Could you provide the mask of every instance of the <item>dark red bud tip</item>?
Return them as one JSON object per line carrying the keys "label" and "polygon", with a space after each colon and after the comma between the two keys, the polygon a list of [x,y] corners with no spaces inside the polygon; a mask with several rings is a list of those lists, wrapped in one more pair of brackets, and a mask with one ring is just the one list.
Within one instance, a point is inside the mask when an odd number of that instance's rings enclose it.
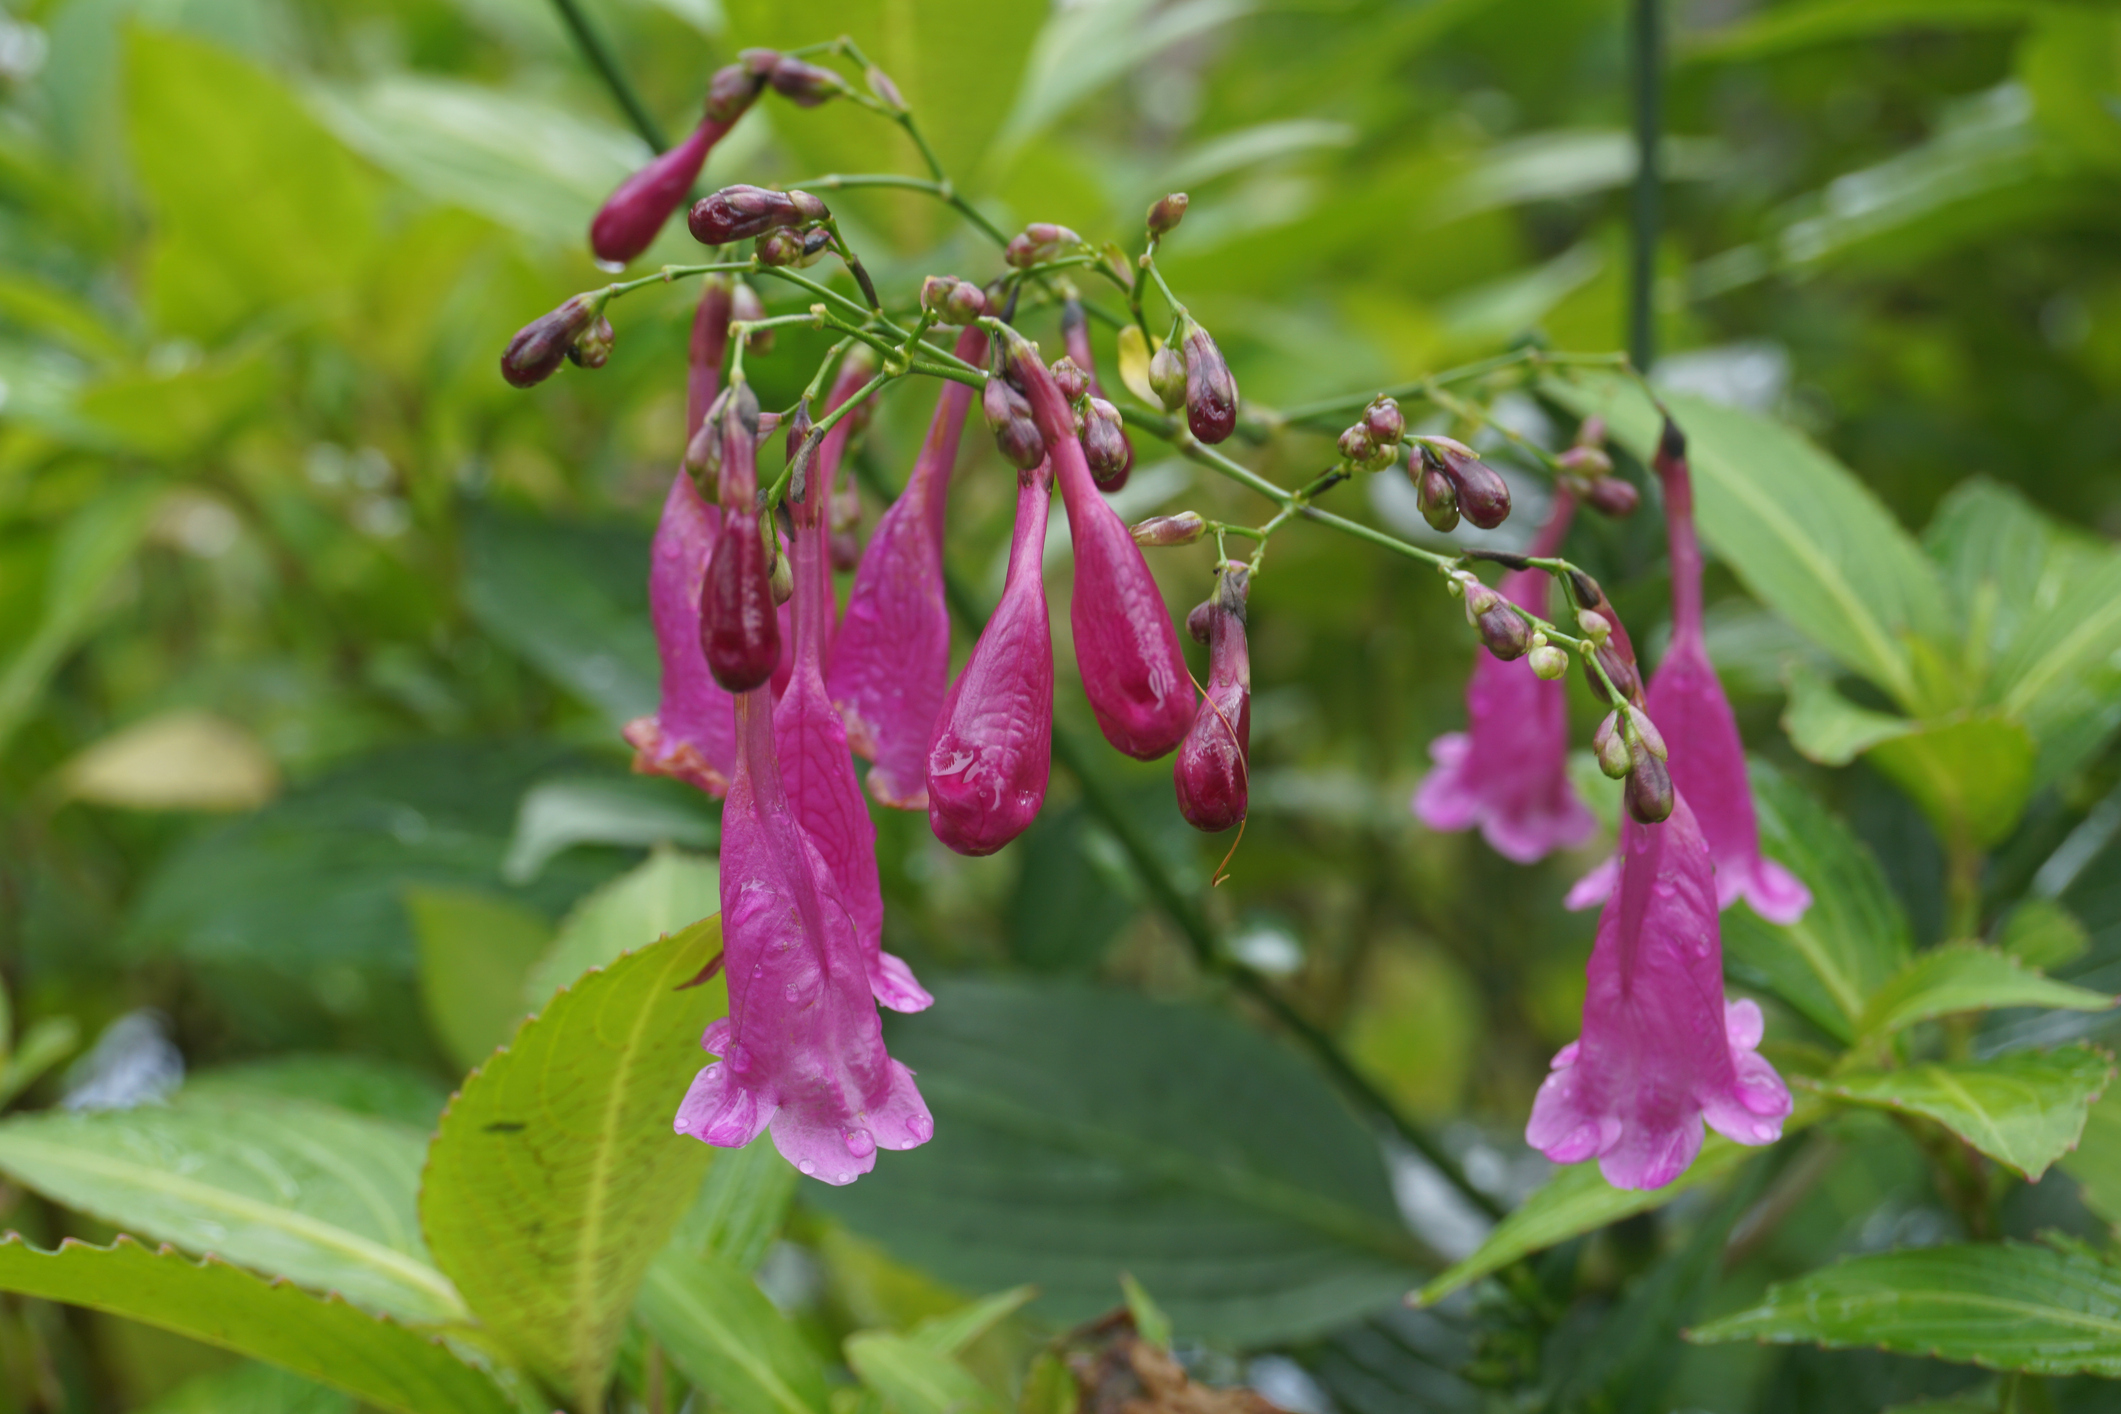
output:
{"label": "dark red bud tip", "polygon": [[1652,756],[1644,756],[1637,760],[1627,779],[1625,801],[1628,812],[1638,822],[1647,825],[1662,822],[1670,816],[1674,808],[1676,795],[1669,771],[1663,762]]}
{"label": "dark red bud tip", "polygon": [[1422,448],[1410,461],[1409,469],[1416,484],[1418,506],[1426,522],[1439,533],[1448,533],[1456,528],[1460,519],[1455,486],[1439,464]]}
{"label": "dark red bud tip", "polygon": [[1674,420],[1667,416],[1663,426],[1658,453],[1667,462],[1678,462],[1684,460],[1687,454],[1687,439]]}
{"label": "dark red bud tip", "polygon": [[505,380],[519,389],[533,386],[550,376],[567,356],[576,339],[597,315],[597,306],[589,296],[578,295],[520,329],[505,349],[499,364]]}
{"label": "dark red bud tip", "polygon": [[1481,529],[1495,529],[1507,519],[1512,506],[1507,483],[1463,444],[1448,437],[1423,438],[1423,444],[1451,480],[1457,495],[1458,509],[1465,519]]}
{"label": "dark red bud tip", "polygon": [[1086,399],[1081,437],[1085,458],[1094,481],[1101,490],[1119,490],[1131,468],[1132,454],[1118,410],[1109,401],[1093,397]]}
{"label": "dark red bud tip", "polygon": [[567,349],[566,357],[578,366],[593,369],[601,368],[607,362],[615,340],[615,332],[608,319],[599,315],[576,339]]}
{"label": "dark red bud tip", "polygon": [[1216,607],[1212,599],[1200,604],[1190,611],[1186,620],[1186,626],[1189,634],[1197,643],[1206,644],[1210,641],[1211,627],[1211,617]]}
{"label": "dark red bud tip", "polygon": [[1590,481],[1583,491],[1583,498],[1593,509],[1610,518],[1623,519],[1635,513],[1640,503],[1640,493],[1632,483],[1616,475],[1606,475]]}
{"label": "dark red bud tip", "polygon": [[711,79],[703,115],[707,121],[726,126],[735,122],[749,107],[761,90],[764,80],[742,63],[726,65],[715,72]]}
{"label": "dark red bud tip", "polygon": [[1190,198],[1186,192],[1169,193],[1151,205],[1147,214],[1147,228],[1152,235],[1160,237],[1169,233],[1180,225],[1186,213]]}
{"label": "dark red bud tip", "polygon": [[1370,404],[1365,411],[1364,424],[1373,442],[1381,446],[1390,446],[1398,443],[1405,434],[1405,416],[1393,398],[1381,396]]}
{"label": "dark red bud tip", "polygon": [[802,191],[782,192],[741,184],[724,188],[695,203],[688,213],[688,227],[695,239],[706,245],[719,245],[764,234],[768,230],[823,220],[831,214],[825,204],[813,195]]}
{"label": "dark red bud tip", "polygon": [[717,132],[704,125],[677,146],[666,151],[621,183],[592,219],[590,230],[591,250],[599,260],[616,264],[627,263],[648,249],[672,213],[683,203],[686,193],[699,174]]}
{"label": "dark red bud tip", "polygon": [[1530,631],[1522,618],[1504,601],[1499,601],[1476,617],[1476,626],[1482,641],[1492,655],[1500,661],[1512,661],[1525,655],[1529,649]]}
{"label": "dark red bud tip", "polygon": [[828,69],[799,60],[782,57],[769,74],[768,81],[775,91],[801,107],[814,107],[846,92],[846,85],[839,75]]}
{"label": "dark red bud tip", "polygon": [[1181,342],[1185,364],[1185,403],[1189,428],[1199,441],[1213,445],[1226,439],[1234,431],[1239,403],[1238,387],[1226,361],[1207,330],[1188,317]]}

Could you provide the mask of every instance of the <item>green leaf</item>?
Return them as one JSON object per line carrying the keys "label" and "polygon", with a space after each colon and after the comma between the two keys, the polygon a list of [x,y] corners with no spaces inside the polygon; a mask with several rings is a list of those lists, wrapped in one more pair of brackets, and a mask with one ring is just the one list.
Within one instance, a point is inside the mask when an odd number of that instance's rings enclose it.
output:
{"label": "green leaf", "polygon": [[2022,966],[2018,959],[1984,946],[1962,943],[1937,948],[1920,954],[1877,992],[1864,1013],[1859,1032],[1865,1036],[1884,1037],[1921,1021],[1952,1014],[2012,1007],[2035,1007],[2084,1011],[2104,1010],[2114,1005],[2114,997],[2044,977]]}
{"label": "green leaf", "polygon": [[1692,36],[1680,47],[1679,58],[1684,61],[1749,61],[1823,44],[1887,36],[1904,30],[1943,31],[2016,28],[2028,22],[2035,10],[2017,0],[1809,0],[1747,15],[1746,19]]}
{"label": "green leaf", "polygon": [[2018,904],[2000,924],[1995,939],[1997,947],[2026,966],[2046,971],[2074,962],[2090,949],[2090,937],[2083,923],[2063,905],[2049,898],[2031,897]]}
{"label": "green leaf", "polygon": [[[1136,911],[1134,882],[1111,836],[1092,824],[1079,802],[1044,809],[1014,851],[1022,861],[1009,907],[1007,938],[1011,956],[1032,971],[1087,972],[1094,967],[1112,938]],[[1157,819],[1145,811],[1140,818]]]}
{"label": "green leaf", "polygon": [[1868,754],[1870,760],[1917,803],[1944,840],[1966,839],[1985,848],[2001,842],[2016,826],[2031,795],[2036,754],[2033,740],[2023,725],[2004,716],[1982,713],[1951,720],[1923,723],[1910,732],[1877,743]]}
{"label": "green leaf", "polygon": [[722,980],[685,988],[721,950],[718,916],[619,959],[560,993],[467,1081],[446,1112],[429,1154],[419,1213],[437,1263],[455,1282],[476,1316],[526,1364],[585,1408],[598,1407],[635,1289],[707,1170],[711,1150],[671,1131],[672,1116],[702,1061],[700,1033],[727,1005]]}
{"label": "green leaf", "polygon": [[317,1297],[291,1284],[266,1280],[211,1256],[196,1265],[167,1246],[156,1252],[123,1235],[105,1249],[67,1240],[54,1252],[39,1251],[12,1233],[0,1240],[0,1290],[84,1307],[138,1321],[279,1366],[353,1394],[379,1408],[411,1414],[523,1414],[495,1380],[514,1383],[508,1371],[477,1368],[438,1337],[374,1316],[334,1296]]}
{"label": "green leaf", "polygon": [[461,1321],[466,1311],[449,1282],[428,1262],[413,1208],[423,1151],[420,1133],[390,1122],[352,1115],[312,1102],[212,1095],[181,1098],[176,1105],[81,1113],[52,1112],[0,1121],[0,1170],[56,1201],[134,1234],[220,1257],[412,1322]]}
{"label": "green leaf", "polygon": [[898,1414],[1002,1414],[1002,1405],[995,1395],[957,1361],[914,1339],[878,1332],[864,1332],[847,1337],[844,1347],[849,1365],[864,1382],[881,1395],[887,1408]]}
{"label": "green leaf", "polygon": [[1975,1148],[2031,1181],[2038,1181],[2047,1168],[2075,1147],[2085,1127],[2087,1111],[2105,1090],[2114,1072],[2110,1055],[2080,1043],[2048,1052],[2020,1051],[1980,1060],[1924,1064],[1890,1071],[1838,1074],[1820,1081],[1797,1079],[1824,1095],[1867,1106],[1920,1115],[1936,1120]]}
{"label": "green leaf", "polygon": [[157,1400],[140,1414],[356,1414],[350,1396],[270,1365],[246,1364],[191,1380]]}
{"label": "green leaf", "polygon": [[1157,1294],[1181,1329],[1208,1338],[1248,1341],[1315,1331],[1398,1298],[1426,1255],[1402,1227],[1375,1140],[1316,1073],[1289,1052],[1218,1012],[1071,984],[952,980],[936,986],[936,1008],[891,1027],[892,1053],[914,1069],[937,1123],[934,1142],[885,1159],[858,1184],[803,1195],[913,1265],[965,1290],[1035,1283],[1046,1319],[1068,1323],[1110,1308],[1120,1273],[1131,1272]]}
{"label": "green leaf", "polygon": [[2043,746],[2062,732],[2074,715],[2103,704],[2082,700],[2088,695],[2096,699],[2111,696],[2116,655],[2121,655],[2121,553],[2102,554],[2062,592],[2056,601],[2029,615],[1996,662],[1991,688],[2002,710],[2023,720]]}
{"label": "green leaf", "polygon": [[518,988],[534,1007],[591,968],[608,965],[625,952],[639,948],[719,912],[719,870],[714,860],[659,849],[639,866],[580,901],[564,921],[552,943]]}
{"label": "green leaf", "polygon": [[1793,664],[1787,675],[1788,703],[1781,724],[1799,753],[1818,764],[1846,766],[1878,744],[1920,729],[1908,718],[1863,708],[1841,695],[1829,677],[1801,664]]}
{"label": "green leaf", "polygon": [[2042,5],[2031,10],[2037,21],[2017,55],[2019,77],[2032,96],[2038,123],[2080,160],[2109,169],[2121,168],[2121,123],[2117,123],[2111,106],[2114,93],[2121,88],[2121,37],[2112,14],[2091,6]]}
{"label": "green leaf", "polygon": [[[1922,701],[1902,637],[1909,633],[1946,642],[1951,634],[1938,575],[1913,539],[1855,476],[1802,435],[1779,423],[1695,396],[1673,392],[1664,397],[1688,438],[1700,531],[1713,552],[1734,570],[1750,592],[1832,654],[1843,666],[1875,683],[1906,710],[1919,715],[1933,705]],[[1638,387],[1618,376],[1588,375],[1576,380],[1550,380],[1545,386],[1577,410],[1604,412],[1617,439],[1645,463],[1656,445],[1663,421]]]}
{"label": "green leaf", "polygon": [[1170,1320],[1138,1281],[1129,1273],[1122,1273],[1120,1283],[1128,1311],[1141,1338],[1150,1344],[1167,1349],[1171,1345],[1173,1333]]}
{"label": "green leaf", "polygon": [[404,895],[419,950],[421,1001],[432,1030],[447,1055],[461,1069],[468,1070],[509,1037],[528,1009],[523,1000],[526,975],[551,944],[552,928],[543,916],[507,899],[476,890],[412,888]]}
{"label": "green leaf", "polygon": [[48,1017],[37,1021],[0,1066],[0,1106],[4,1106],[30,1087],[53,1067],[73,1053],[79,1042],[78,1026],[70,1017]]}
{"label": "green leaf", "polygon": [[280,375],[263,348],[251,347],[241,352],[173,372],[129,371],[114,374],[84,389],[76,402],[76,413],[108,435],[113,446],[175,463],[204,452],[270,397],[279,385]]}
{"label": "green leaf", "polygon": [[1758,1305],[1694,1329],[1689,1337],[1700,1344],[1749,1339],[1772,1343],[1812,1343],[1831,1348],[1867,1348],[2044,1375],[2084,1373],[2121,1377],[2121,1272],[2080,1252],[2009,1243],[1928,1248],[1858,1257],[1772,1287]]}
{"label": "green leaf", "polygon": [[628,776],[567,778],[541,782],[523,795],[501,872],[505,881],[518,886],[534,881],[553,858],[580,844],[601,844],[637,847],[665,844],[707,849],[719,843],[719,827],[693,788],[664,778]]}
{"label": "green leaf", "polygon": [[822,1364],[796,1327],[777,1311],[744,1270],[723,1260],[686,1255],[674,1245],[652,1263],[634,1305],[638,1316],[686,1378],[734,1414],[826,1414],[830,1407]]}
{"label": "green leaf", "polygon": [[181,1096],[242,1104],[251,1096],[312,1101],[354,1114],[392,1121],[426,1134],[432,1131],[448,1095],[422,1073],[382,1061],[346,1054],[290,1054],[189,1074]]}
{"label": "green leaf", "polygon": [[1942,570],[1958,616],[1968,633],[1967,654],[1970,664],[1984,677],[1993,665],[1996,651],[2014,639],[2023,623],[2058,597],[2068,578],[2069,557],[2054,553],[2056,537],[2049,521],[2015,490],[1976,475],[1951,489],[1924,530],[1924,547]]}
{"label": "green leaf", "polygon": [[1733,908],[1721,917],[1726,964],[1736,976],[1776,994],[1837,1041],[1852,1041],[1871,995],[1906,964],[1912,949],[1907,918],[1870,849],[1807,792],[1768,765],[1755,761],[1750,772],[1764,853],[1784,864],[1812,890],[1813,903],[1799,923],[1788,926],[1771,925],[1747,908]]}
{"label": "green leaf", "polygon": [[741,1273],[755,1272],[786,1220],[798,1180],[797,1171],[779,1155],[769,1136],[763,1136],[738,1151],[717,1151],[705,1182],[672,1237],[670,1247],[699,1259],[716,1258]]}
{"label": "green leaf", "polygon": [[[1021,1286],[980,1299],[948,1314],[923,1320],[908,1334],[908,1338],[939,1354],[956,1356],[1038,1296],[1035,1287]],[[1134,1292],[1139,1292],[1139,1285],[1123,1274],[1122,1285],[1128,1289],[1131,1311]],[[1155,1311],[1143,1292],[1142,1299],[1146,1309]],[[1164,1340],[1155,1343],[1169,1345],[1167,1320]],[[1137,1312],[1137,1329],[1145,1329]]]}
{"label": "green leaf", "polygon": [[2121,1225],[2121,1090],[2111,1089],[2091,1109],[2077,1149],[2060,1160],[2060,1167],[2078,1181],[2085,1205],[2111,1224]]}

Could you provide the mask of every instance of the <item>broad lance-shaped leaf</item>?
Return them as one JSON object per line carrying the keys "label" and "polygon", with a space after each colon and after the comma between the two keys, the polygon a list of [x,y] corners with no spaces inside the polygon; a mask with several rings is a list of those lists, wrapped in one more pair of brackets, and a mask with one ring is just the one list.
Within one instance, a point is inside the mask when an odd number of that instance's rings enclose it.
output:
{"label": "broad lance-shaped leaf", "polygon": [[697,1064],[698,1038],[707,1023],[727,1010],[722,980],[686,988],[720,952],[718,915],[626,956],[564,989],[477,1072],[452,1101],[430,1151],[419,1213],[436,1263],[454,1279],[474,1315],[527,1365],[585,1409],[598,1406],[636,1287],[699,1184],[712,1155],[671,1131],[672,1117]]}
{"label": "broad lance-shaped leaf", "polygon": [[1813,1343],[1831,1348],[1870,1348],[2042,1375],[2090,1374],[2121,1377],[2121,1271],[2085,1252],[2009,1243],[1925,1248],[1858,1257],[1770,1287],[1760,1304],[1689,1332],[1697,1344],[1751,1339],[1771,1343]]}
{"label": "broad lance-shaped leaf", "polygon": [[2110,1088],[2089,1112],[2077,1149],[2060,1160],[2060,1167],[2080,1184],[2080,1194],[2086,1206],[2111,1224],[2121,1225],[2121,1092]]}
{"label": "broad lance-shaped leaf", "polygon": [[265,1280],[211,1256],[196,1264],[167,1246],[155,1252],[122,1235],[108,1248],[67,1240],[54,1252],[39,1251],[10,1233],[0,1241],[0,1290],[83,1307],[135,1320],[288,1369],[352,1393],[373,1406],[409,1414],[522,1414],[526,1404],[503,1393],[503,1386],[520,1391],[526,1382],[504,1368],[478,1366],[478,1353],[363,1311],[335,1296],[318,1297],[285,1282]]}
{"label": "broad lance-shaped leaf", "polygon": [[2048,1052],[2016,1052],[1981,1060],[1918,1065],[1899,1070],[1846,1074],[1819,1081],[1797,1080],[1821,1094],[1858,1104],[1925,1116],[1939,1122],[1975,1148],[2033,1182],[2076,1145],[2085,1128],[2088,1112],[2113,1077],[2113,1063],[2108,1054],[2080,1043]]}
{"label": "broad lance-shaped leaf", "polygon": [[[720,1258],[694,1256],[674,1243],[652,1263],[635,1303],[636,1313],[682,1374],[732,1414],[827,1414],[830,1406],[822,1363],[798,1330],[767,1299],[746,1271]],[[767,1147],[767,1154],[786,1171],[790,1167]]]}
{"label": "broad lance-shaped leaf", "polygon": [[[1412,1304],[1430,1305],[1522,1258],[1633,1215],[1657,1209],[1688,1190],[1732,1172],[1757,1151],[1711,1133],[1693,1164],[1676,1181],[1654,1190],[1619,1190],[1604,1180],[1595,1161],[1565,1166],[1499,1223],[1477,1250],[1453,1265],[1412,1293]],[[1818,1119],[1822,1109],[1800,1093],[1795,1110],[1784,1123],[1785,1137]]]}
{"label": "broad lance-shaped leaf", "polygon": [[1875,993],[1862,1019],[1861,1033],[1868,1036],[1884,1037],[1918,1022],[1952,1014],[2015,1007],[2033,1007],[2082,1011],[2101,1011],[2115,1005],[2115,997],[2051,979],[2023,966],[2017,959],[1985,946],[1962,943],[1935,948],[1918,956]]}
{"label": "broad lance-shaped leaf", "polygon": [[419,1234],[415,1203],[424,1138],[410,1126],[354,1114],[323,1104],[251,1093],[180,1097],[173,1105],[87,1113],[49,1112],[0,1122],[0,1171],[56,1201],[135,1235],[205,1253],[417,1323],[463,1320],[466,1308],[447,1279],[430,1264]]}
{"label": "broad lance-shaped leaf", "polygon": [[1798,923],[1784,927],[1768,923],[1748,908],[1733,908],[1721,916],[1726,967],[1734,977],[1773,992],[1830,1035],[1844,1042],[1852,1041],[1871,995],[1906,963],[1912,948],[1906,916],[1870,850],[1808,793],[1773,768],[1755,761],[1751,768],[1755,804],[1764,852],[1783,863],[1812,890],[1814,903]]}
{"label": "broad lance-shaped leaf", "polygon": [[1913,799],[1944,838],[1964,837],[1985,848],[1998,844],[2017,826],[2032,791],[2037,750],[2033,738],[2022,724],[1998,713],[1976,712],[1920,723],[1915,730],[1879,742],[1869,750],[1867,758]]}
{"label": "broad lance-shaped leaf", "polygon": [[1003,1406],[999,1398],[956,1360],[911,1337],[871,1331],[848,1336],[844,1348],[849,1365],[868,1386],[882,1396],[886,1408],[894,1414],[1001,1414]]}

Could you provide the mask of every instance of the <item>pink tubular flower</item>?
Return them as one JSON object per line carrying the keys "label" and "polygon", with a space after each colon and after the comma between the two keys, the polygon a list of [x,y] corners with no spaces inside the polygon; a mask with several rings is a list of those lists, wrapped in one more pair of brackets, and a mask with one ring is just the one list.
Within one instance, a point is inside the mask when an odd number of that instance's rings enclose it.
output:
{"label": "pink tubular flower", "polygon": [[769,695],[763,687],[740,695],[736,708],[740,754],[723,817],[720,885],[730,1013],[706,1028],[702,1048],[722,1058],[699,1071],[677,1113],[674,1129],[720,1147],[742,1147],[770,1127],[775,1147],[805,1175],[842,1185],[873,1169],[877,1148],[910,1149],[930,1139],[934,1123],[908,1069],[887,1054],[860,939],[826,863],[804,833],[782,788]]}
{"label": "pink tubular flower", "polygon": [[[875,851],[876,832],[854,772],[843,723],[827,692],[822,663],[835,608],[823,511],[829,498],[829,469],[821,463],[810,471],[804,497],[793,506],[794,645],[791,680],[773,712],[773,729],[783,788],[793,814],[830,875],[857,934],[872,993],[881,1004],[903,1012],[921,1011],[934,1001],[901,959],[880,950],[883,910]],[[827,433],[826,447],[846,423]]]}
{"label": "pink tubular flower", "polygon": [[[1582,844],[1596,832],[1596,820],[1569,782],[1566,767],[1568,740],[1564,683],[1539,679],[1525,658],[1506,662],[1480,652],[1467,691],[1468,731],[1440,735],[1429,747],[1434,766],[1411,800],[1414,814],[1427,827],[1444,832],[1478,827],[1489,845],[1512,862],[1530,865],[1554,850]],[[1545,618],[1549,575],[1537,569],[1514,571],[1501,580],[1500,593],[1533,613]],[[1559,548],[1573,515],[1574,499],[1562,491],[1529,553],[1549,557]]]}
{"label": "pink tubular flower", "polygon": [[591,249],[598,260],[620,265],[643,253],[687,195],[712,150],[748,108],[760,85],[739,66],[729,66],[714,76],[703,120],[685,141],[663,153],[621,183],[595,215],[590,228]]}
{"label": "pink tubular flower", "polygon": [[1031,343],[1012,335],[1006,352],[1047,447],[1069,521],[1076,567],[1070,614],[1077,661],[1087,698],[1106,738],[1120,751],[1144,761],[1159,758],[1177,745],[1190,730],[1195,708],[1194,689],[1167,609],[1139,548],[1113,508],[1098,494],[1075,430],[1072,411]]}
{"label": "pink tubular flower", "polygon": [[1051,492],[1050,465],[1044,462],[1019,474],[1019,495],[1006,584],[1000,601],[942,707],[928,757],[926,790],[931,827],[937,838],[954,851],[974,856],[994,853],[1027,828],[1043,804],[1049,777],[1053,703],[1053,652],[1042,575],[1042,556]]}
{"label": "pink tubular flower", "polygon": [[1683,795],[1664,824],[1646,826],[1629,819],[1623,825],[1618,887],[1605,904],[1588,968],[1588,986],[1581,1036],[1557,1054],[1534,1102],[1526,1141],[1558,1164],[1597,1158],[1606,1180],[1618,1188],[1649,1190],[1669,1184],[1688,1168],[1703,1142],[1703,1121],[1737,1143],[1760,1146],[1777,1140],[1793,1102],[1779,1075],[1756,1051],[1764,1025],[1756,1003],[1724,999],[1718,916],[1709,848]]}
{"label": "pink tubular flower", "polygon": [[[902,493],[881,518],[858,566],[827,676],[828,687],[843,716],[854,750],[873,763],[867,786],[876,800],[895,809],[926,809],[928,752],[948,685],[950,630],[943,588],[943,525],[948,487],[972,394],[970,386],[945,380],[926,439]],[[976,365],[986,358],[987,336],[976,326],[965,327],[957,339],[956,356]]]}
{"label": "pink tubular flower", "polygon": [[[1647,689],[1646,707],[1669,749],[1668,766],[1674,785],[1694,810],[1715,865],[1718,906],[1725,909],[1743,897],[1763,919],[1786,926],[1800,920],[1812,901],[1808,888],[1782,865],[1761,856],[1757,820],[1741,741],[1731,707],[1708,658],[1703,631],[1702,585],[1703,563],[1693,518],[1691,483],[1683,435],[1669,420],[1653,463],[1663,483],[1672,575],[1673,631],[1670,644]],[[1616,874],[1610,863],[1593,870],[1572,889],[1566,903],[1576,909],[1603,901]]]}
{"label": "pink tubular flower", "polygon": [[[724,794],[736,759],[733,699],[708,670],[700,639],[700,598],[705,571],[721,521],[720,511],[701,497],[689,470],[681,466],[669,491],[651,551],[650,604],[662,668],[661,700],[656,714],[630,722],[621,734],[636,750],[634,770],[684,780],[718,797]],[[727,282],[710,274],[702,293],[693,326],[688,377],[687,442],[698,432],[717,391],[730,313],[730,292]]]}

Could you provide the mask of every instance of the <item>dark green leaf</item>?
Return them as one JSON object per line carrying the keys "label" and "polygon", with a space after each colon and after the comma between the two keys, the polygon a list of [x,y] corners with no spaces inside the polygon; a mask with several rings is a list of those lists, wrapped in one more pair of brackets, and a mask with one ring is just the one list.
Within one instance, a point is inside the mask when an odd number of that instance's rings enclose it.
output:
{"label": "dark green leaf", "polygon": [[641,847],[666,844],[709,850],[719,841],[719,829],[701,796],[688,785],[653,776],[563,778],[541,782],[523,796],[502,868],[503,878],[518,886],[535,880],[550,860],[577,845],[595,844]]}
{"label": "dark green leaf", "polygon": [[1990,948],[1969,944],[1956,944],[1922,953],[1877,992],[1864,1013],[1860,1031],[1867,1036],[1885,1036],[1921,1021],[1952,1014],[2012,1007],[2037,1007],[2083,1011],[2104,1010],[2114,1005],[2114,997],[2045,977],[2022,966],[2017,959]]}
{"label": "dark green leaf", "polygon": [[2028,22],[2032,10],[2014,0],[1808,0],[1747,15],[1743,20],[1691,37],[1680,53],[1689,60],[1748,61],[1823,44],[1890,35],[1903,30],[1942,31],[2015,28]]}

